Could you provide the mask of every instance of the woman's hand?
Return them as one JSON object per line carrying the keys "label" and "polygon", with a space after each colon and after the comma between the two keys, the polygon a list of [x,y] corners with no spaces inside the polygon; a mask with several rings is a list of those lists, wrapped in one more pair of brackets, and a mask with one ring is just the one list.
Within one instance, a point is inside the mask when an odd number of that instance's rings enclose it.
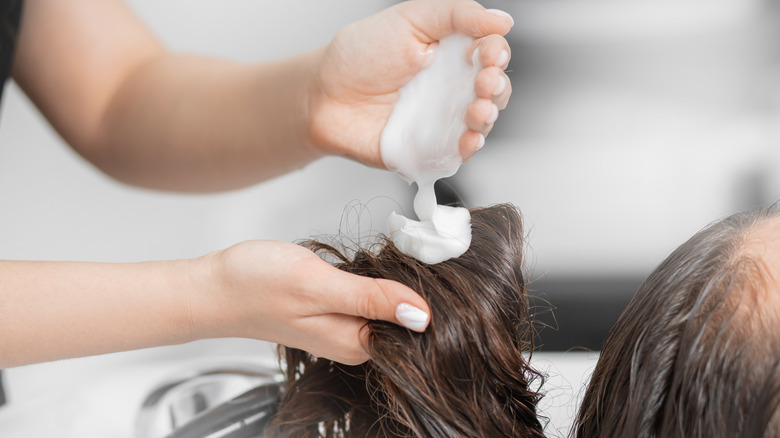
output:
{"label": "woman's hand", "polygon": [[[191,311],[195,337],[245,337],[261,339],[305,350],[318,357],[323,357],[347,364],[358,364],[370,359],[365,349],[368,332],[363,329],[368,319],[380,319],[407,326],[417,331],[423,331],[429,322],[429,308],[423,299],[412,290],[394,281],[363,277],[338,270],[307,249],[295,244],[273,241],[247,241],[196,260],[200,264],[195,272],[207,272],[206,276],[195,274]],[[409,305],[425,313],[416,313]]]}
{"label": "woman's hand", "polygon": [[454,33],[462,33],[476,39],[471,51],[478,49],[479,59],[483,68],[476,78],[475,89],[478,98],[468,108],[466,118],[468,129],[459,142],[461,154],[465,161],[484,144],[484,136],[490,131],[500,109],[504,109],[511,93],[509,80],[503,71],[509,62],[510,50],[504,37],[514,22],[505,12],[486,10],[476,2],[468,0],[415,0],[401,3],[380,13],[342,29],[321,54],[309,104],[312,144],[325,153],[346,156],[371,166],[384,168],[379,151],[381,134],[401,88],[429,63],[438,40]]}
{"label": "woman's hand", "polygon": [[509,60],[509,47],[503,37],[512,26],[512,18],[499,12],[491,13],[472,0],[415,0],[402,3],[343,29],[327,47],[279,62],[248,65],[209,57],[169,53],[122,0],[83,0],[75,3],[55,0],[27,0],[25,6],[12,75],[50,123],[76,151],[111,176],[129,184],[180,191],[213,191],[246,187],[299,168],[327,154],[346,156],[372,166],[384,168],[379,151],[379,139],[400,89],[429,62],[437,41],[457,31],[475,38],[483,70],[475,81],[476,99],[466,115],[469,130],[461,138],[461,154],[465,160],[481,145],[500,108],[504,108],[512,90],[503,71]]}

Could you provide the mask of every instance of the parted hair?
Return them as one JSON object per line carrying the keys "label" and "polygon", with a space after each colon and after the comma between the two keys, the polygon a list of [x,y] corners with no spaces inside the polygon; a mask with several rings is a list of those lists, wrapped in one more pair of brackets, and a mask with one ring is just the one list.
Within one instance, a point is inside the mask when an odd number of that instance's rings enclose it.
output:
{"label": "parted hair", "polygon": [[639,289],[607,337],[574,425],[573,434],[579,438],[598,437],[780,437],[778,425],[780,401],[780,328],[777,324],[776,302],[766,302],[770,293],[778,293],[767,286],[766,265],[752,248],[755,232],[770,219],[778,216],[774,207],[730,216],[705,228],[671,253],[651,274]]}
{"label": "parted hair", "polygon": [[469,250],[459,257],[431,265],[420,262],[400,252],[388,239],[372,250],[359,250],[350,259],[326,243],[310,242],[305,244],[320,254],[338,258],[337,268],[359,275],[396,280],[414,289],[426,299],[431,310],[431,322],[425,333],[417,333],[384,321],[370,321],[368,348],[371,360],[358,366],[349,366],[318,358],[300,350],[280,347],[280,356],[284,358],[287,380],[278,412],[272,422],[268,436],[291,437],[475,437],[544,437],[536,409],[543,376],[528,365],[534,334],[530,321],[523,263],[524,233],[519,212],[510,204],[471,210],[473,238]]}

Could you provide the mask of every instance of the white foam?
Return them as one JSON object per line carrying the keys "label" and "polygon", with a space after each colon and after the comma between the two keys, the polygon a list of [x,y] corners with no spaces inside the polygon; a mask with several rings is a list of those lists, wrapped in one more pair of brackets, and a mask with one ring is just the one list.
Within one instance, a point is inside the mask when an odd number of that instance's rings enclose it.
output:
{"label": "white foam", "polygon": [[433,264],[461,255],[468,249],[471,239],[470,215],[467,209],[442,206],[437,206],[433,186],[436,180],[454,175],[462,163],[458,140],[467,129],[464,119],[468,105],[476,99],[474,84],[479,68],[475,55],[473,64],[468,62],[467,52],[474,39],[463,35],[452,35],[441,40],[435,50],[431,64],[419,73],[400,90],[399,98],[382,133],[380,148],[384,164],[408,182],[417,184],[418,192],[414,201],[414,209],[419,221],[407,218],[394,212],[388,219],[389,237],[404,253],[426,263]]}

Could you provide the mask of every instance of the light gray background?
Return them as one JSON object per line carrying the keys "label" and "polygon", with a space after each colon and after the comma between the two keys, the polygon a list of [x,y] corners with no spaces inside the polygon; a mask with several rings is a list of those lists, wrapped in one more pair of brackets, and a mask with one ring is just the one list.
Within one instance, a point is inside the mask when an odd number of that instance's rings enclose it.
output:
{"label": "light gray background", "polygon": [[[678,1],[552,0],[494,1],[488,5],[511,11],[517,23],[509,38],[513,46],[513,98],[483,150],[462,168],[453,183],[471,206],[513,201],[525,213],[529,232],[529,266],[536,276],[644,275],[672,249],[705,224],[726,214],[780,197],[777,42],[767,31],[774,19],[773,2],[757,0],[691,0],[681,7]],[[182,195],[134,189],[109,180],[67,148],[13,83],[6,90],[0,125],[0,257],[9,259],[80,260],[121,262],[198,256],[249,238],[292,240],[341,231],[356,239],[382,231],[389,210],[408,207],[412,191],[394,175],[338,159],[325,159],[287,176],[244,190],[218,195]],[[340,27],[391,5],[391,1],[361,0],[272,2],[263,0],[135,0],[128,2],[172,50],[209,54],[249,62],[275,60],[326,44]],[[267,344],[252,341],[222,340],[11,369],[6,376],[15,410],[0,411],[4,431],[17,424],[22,436],[43,436],[29,433],[48,393],[59,390],[70,403],[78,393],[62,391],[88,387],[129,366],[187,358],[241,354],[271,357]],[[564,428],[575,407],[574,399],[595,355],[549,355],[551,373],[573,384],[547,401],[553,423]],[[74,435],[84,437],[100,411],[86,408]],[[99,406],[105,400],[86,390],[80,393],[82,405]],[[114,409],[107,424],[130,424],[128,412]],[[114,387],[116,397],[101,392],[100,397],[121,398],[122,389]]]}

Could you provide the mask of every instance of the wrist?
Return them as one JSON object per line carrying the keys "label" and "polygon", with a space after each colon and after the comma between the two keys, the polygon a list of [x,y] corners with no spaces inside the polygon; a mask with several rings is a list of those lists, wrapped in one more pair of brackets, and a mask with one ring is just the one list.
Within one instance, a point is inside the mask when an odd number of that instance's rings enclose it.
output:
{"label": "wrist", "polygon": [[218,265],[219,251],[214,251],[203,256],[186,260],[186,276],[188,286],[185,293],[184,300],[190,332],[191,341],[209,338],[225,337],[223,319],[226,312],[224,300],[220,300],[218,291],[223,290],[220,286],[223,276],[219,274],[220,270]]}
{"label": "wrist", "polygon": [[304,145],[319,156],[332,155],[335,148],[330,142],[322,121],[322,115],[327,109],[327,97],[322,85],[321,72],[324,58],[328,48],[326,46],[315,50],[304,56],[303,60],[305,64],[306,78],[300,88],[301,92],[299,98],[303,124],[302,132],[304,136]]}
{"label": "wrist", "polygon": [[356,42],[350,41],[349,32],[341,31],[330,44],[307,55],[311,75],[306,88],[306,124],[307,142],[322,154],[347,158],[372,167],[385,168],[379,153],[379,146],[381,133],[396,97],[394,92],[376,84],[385,83],[375,70],[364,65],[365,60],[360,62],[365,56],[351,52]]}

